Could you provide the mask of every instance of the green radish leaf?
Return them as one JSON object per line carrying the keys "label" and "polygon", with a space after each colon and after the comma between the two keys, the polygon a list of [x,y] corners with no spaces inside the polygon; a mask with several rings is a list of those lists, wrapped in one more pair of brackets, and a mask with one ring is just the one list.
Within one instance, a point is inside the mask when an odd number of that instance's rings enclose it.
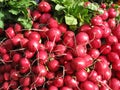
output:
{"label": "green radish leaf", "polygon": [[31,19],[27,19],[23,17],[19,17],[18,20],[24,27],[24,28],[29,29],[31,29],[32,25],[32,23]]}
{"label": "green radish leaf", "polygon": [[77,25],[78,24],[77,20],[74,16],[70,15],[65,15],[65,21],[67,25]]}
{"label": "green radish leaf", "polygon": [[4,24],[3,20],[0,20],[0,28],[4,28]]}
{"label": "green radish leaf", "polygon": [[65,7],[59,4],[58,3],[55,7],[55,10],[60,11],[64,9]]}
{"label": "green radish leaf", "polygon": [[4,14],[1,10],[0,12],[0,18],[1,20],[4,16]]}
{"label": "green radish leaf", "polygon": [[88,4],[87,8],[91,10],[97,11],[99,7],[99,5],[94,3],[89,3],[91,4]]}
{"label": "green radish leaf", "polygon": [[10,9],[9,12],[14,15],[18,15],[16,14],[20,13],[18,9],[17,10],[15,9]]}

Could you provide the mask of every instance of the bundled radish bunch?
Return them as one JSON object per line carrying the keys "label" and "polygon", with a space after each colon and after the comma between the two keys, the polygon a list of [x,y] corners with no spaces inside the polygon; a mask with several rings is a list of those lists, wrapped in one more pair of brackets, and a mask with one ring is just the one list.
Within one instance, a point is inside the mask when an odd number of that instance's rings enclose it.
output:
{"label": "bundled radish bunch", "polygon": [[[3,90],[120,90],[120,32],[120,25],[116,22],[115,18],[117,14],[113,6],[107,10],[103,4],[101,8],[104,8],[104,13],[99,15],[94,16],[91,20],[91,24],[84,24],[78,29],[76,33],[68,29],[67,25],[64,23],[58,23],[54,18],[51,13],[51,6],[48,2],[42,1],[38,4],[37,9],[30,12],[30,16],[33,20],[32,29],[30,30],[25,29],[19,23],[7,25],[5,31],[0,30],[0,36],[2,37],[2,41],[0,43],[0,89]],[[3,37],[4,34],[4,39]]]}

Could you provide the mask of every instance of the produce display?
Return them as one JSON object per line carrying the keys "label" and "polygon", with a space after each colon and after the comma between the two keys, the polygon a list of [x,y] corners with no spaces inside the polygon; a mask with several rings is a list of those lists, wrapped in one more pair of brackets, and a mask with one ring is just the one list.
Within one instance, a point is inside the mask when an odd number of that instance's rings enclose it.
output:
{"label": "produce display", "polygon": [[86,0],[0,0],[0,62],[0,90],[120,90],[120,8],[119,3],[100,3],[100,4]]}

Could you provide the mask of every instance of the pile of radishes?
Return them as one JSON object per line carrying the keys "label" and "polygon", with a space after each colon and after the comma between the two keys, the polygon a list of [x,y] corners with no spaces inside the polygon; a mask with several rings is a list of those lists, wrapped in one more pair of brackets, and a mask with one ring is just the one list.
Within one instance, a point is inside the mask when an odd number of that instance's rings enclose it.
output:
{"label": "pile of radishes", "polygon": [[31,11],[29,16],[33,19],[33,26],[31,30],[24,29],[19,23],[6,25],[5,30],[0,29],[0,35],[3,39],[0,43],[0,90],[120,90],[120,25],[115,19],[117,13],[113,7],[107,9],[102,5],[103,10],[104,8],[104,13],[99,15],[95,15],[91,20],[91,24],[85,24],[80,27],[75,34],[74,31],[68,29],[67,25],[63,23],[58,23],[54,18],[51,13],[51,5],[45,1],[41,1],[36,9]]}

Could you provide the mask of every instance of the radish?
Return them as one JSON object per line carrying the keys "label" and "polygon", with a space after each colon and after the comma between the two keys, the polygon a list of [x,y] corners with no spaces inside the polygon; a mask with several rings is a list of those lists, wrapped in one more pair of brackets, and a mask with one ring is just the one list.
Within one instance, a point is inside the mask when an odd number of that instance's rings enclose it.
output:
{"label": "radish", "polygon": [[93,48],[97,48],[96,49],[101,47],[102,44],[101,39],[95,39],[90,42],[90,46]]}
{"label": "radish", "polygon": [[80,83],[80,88],[83,90],[95,90],[95,84],[93,82],[86,80],[86,81],[81,84]]}
{"label": "radish", "polygon": [[37,75],[42,76],[46,76],[47,72],[47,70],[45,66],[40,64],[39,66],[33,66],[32,71]]}
{"label": "radish", "polygon": [[7,37],[11,39],[12,38],[15,36],[15,33],[13,28],[11,27],[10,27],[6,29],[5,32]]}
{"label": "radish", "polygon": [[20,33],[22,30],[22,25],[18,23],[17,22],[14,26],[14,29],[15,33]]}
{"label": "radish", "polygon": [[43,24],[47,24],[48,20],[51,18],[51,14],[47,13],[43,13],[39,19],[39,22]]}
{"label": "radish", "polygon": [[63,86],[64,84],[64,79],[60,77],[56,78],[54,81],[53,80],[54,86],[58,87],[58,88]]}
{"label": "radish", "polygon": [[48,68],[49,70],[54,72],[58,70],[60,66],[58,60],[52,60],[48,62]]}
{"label": "radish", "polygon": [[38,4],[38,8],[40,12],[50,12],[51,11],[51,7],[49,3],[45,1],[43,1]]}
{"label": "radish", "polygon": [[73,89],[66,86],[65,86],[61,88],[59,89],[61,90],[73,90]]}
{"label": "radish", "polygon": [[50,90],[57,90],[59,89],[55,86],[51,86],[47,89]]}
{"label": "radish", "polygon": [[64,77],[64,81],[65,85],[71,88],[78,87],[78,83],[75,79],[68,75]]}
{"label": "radish", "polygon": [[37,32],[31,32],[28,38],[29,40],[33,40],[38,41],[40,40],[40,34]]}
{"label": "radish", "polygon": [[63,23],[62,23],[58,25],[58,29],[59,29],[61,33],[65,33],[67,30],[67,25]]}
{"label": "radish", "polygon": [[118,43],[118,41],[117,37],[113,35],[109,35],[106,39],[107,44],[112,45],[116,43]]}
{"label": "radish", "polygon": [[91,26],[88,24],[83,24],[78,30],[79,32],[84,31],[82,32],[86,32],[91,29]]}
{"label": "radish", "polygon": [[79,32],[76,36],[76,40],[77,44],[81,44],[86,45],[89,41],[89,37],[87,33],[83,32]]}
{"label": "radish", "polygon": [[109,18],[115,18],[117,13],[116,13],[115,9],[111,7],[111,8],[108,9]]}
{"label": "radish", "polygon": [[58,28],[58,23],[56,19],[55,21],[55,19],[51,17],[51,19],[50,17],[47,23],[49,28]]}
{"label": "radish", "polygon": [[38,20],[41,16],[41,12],[40,14],[38,10],[34,10],[32,13],[32,15],[33,21],[34,21]]}
{"label": "radish", "polygon": [[83,69],[79,70],[75,73],[75,74],[77,81],[82,82],[86,81],[88,76],[88,73]]}
{"label": "radish", "polygon": [[61,38],[59,37],[61,37],[61,33],[59,29],[57,28],[51,28],[47,33],[48,38],[52,41],[58,42]]}
{"label": "radish", "polygon": [[93,59],[97,59],[99,57],[100,53],[98,49],[90,49],[88,53]]}
{"label": "radish", "polygon": [[109,15],[108,16],[108,12],[105,10],[104,9],[104,13],[99,16],[103,19],[101,20],[107,20]]}
{"label": "radish", "polygon": [[34,52],[38,50],[39,48],[39,42],[35,40],[29,40],[27,44],[28,50],[31,50],[29,51]]}
{"label": "radish", "polygon": [[75,70],[77,71],[81,69],[85,69],[86,67],[86,60],[85,62],[84,58],[78,57],[76,58],[74,58],[71,63],[71,67]]}
{"label": "radish", "polygon": [[35,53],[28,50],[25,50],[24,55],[25,53],[25,58],[28,58],[29,59],[33,57]]}
{"label": "radish", "polygon": [[102,25],[103,21],[101,17],[97,15],[98,16],[94,16],[91,20],[92,25],[98,25],[98,26]]}
{"label": "radish", "polygon": [[120,88],[120,81],[116,78],[111,78],[109,82],[109,85],[111,89],[115,90],[119,90]]}

